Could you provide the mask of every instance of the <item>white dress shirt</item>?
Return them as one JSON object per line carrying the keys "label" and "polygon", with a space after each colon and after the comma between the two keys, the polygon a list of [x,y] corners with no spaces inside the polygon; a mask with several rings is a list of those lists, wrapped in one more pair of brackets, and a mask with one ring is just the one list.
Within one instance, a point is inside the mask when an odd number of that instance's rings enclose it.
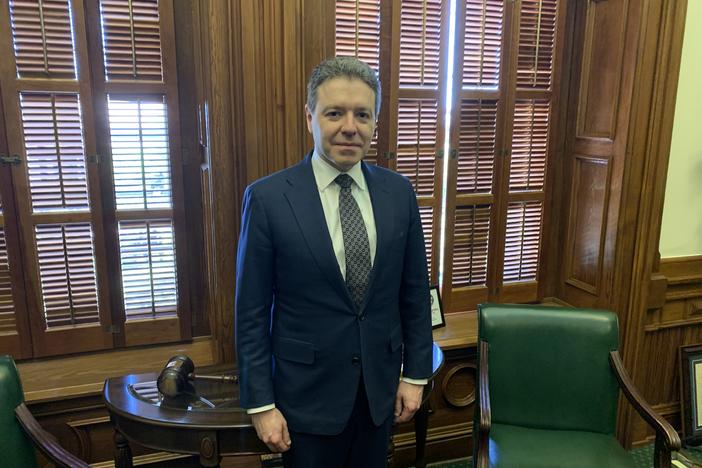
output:
{"label": "white dress shirt", "polygon": [[[315,151],[311,159],[311,163],[333,248],[342,276],[345,280],[346,269],[345,252],[339,210],[339,195],[341,188],[335,181],[336,177],[342,172],[325,161]],[[371,262],[371,267],[373,266],[377,247],[377,235],[372,205],[370,195],[360,163],[356,163],[347,173],[354,180],[351,189],[351,193],[359,207],[368,234]],[[253,414],[275,408],[274,403],[260,407],[248,409],[247,414]],[[418,385],[424,385],[428,383],[428,379],[413,379],[402,377],[403,381]]]}

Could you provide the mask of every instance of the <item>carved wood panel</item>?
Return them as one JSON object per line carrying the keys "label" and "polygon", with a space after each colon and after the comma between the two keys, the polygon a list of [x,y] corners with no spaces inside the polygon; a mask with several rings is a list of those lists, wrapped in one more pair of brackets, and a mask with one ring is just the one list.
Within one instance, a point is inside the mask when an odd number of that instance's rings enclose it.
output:
{"label": "carved wood panel", "polygon": [[579,137],[614,139],[616,135],[616,124],[619,105],[619,94],[622,81],[622,74],[627,1],[608,1],[606,2],[589,2],[585,22],[585,37],[583,47],[582,77],[579,96],[577,133]]}
{"label": "carved wood panel", "polygon": [[[702,303],[702,256],[665,259],[661,261],[660,271],[653,276],[652,284],[663,284],[662,288],[654,287],[649,298],[649,307],[646,313],[643,339],[639,354],[639,361],[643,370],[640,381],[647,384],[640,386],[646,399],[679,430],[681,429],[680,412],[680,380],[679,347],[687,345],[702,344],[702,317],[699,310]],[[644,442],[652,438],[652,434],[645,424],[638,419],[634,421],[632,439],[636,444]]]}
{"label": "carved wood panel", "polygon": [[571,202],[568,238],[567,272],[566,283],[594,295],[598,295],[600,291],[602,268],[603,243],[606,233],[606,212],[608,196],[609,163],[608,159],[599,159],[575,154],[570,196]]}

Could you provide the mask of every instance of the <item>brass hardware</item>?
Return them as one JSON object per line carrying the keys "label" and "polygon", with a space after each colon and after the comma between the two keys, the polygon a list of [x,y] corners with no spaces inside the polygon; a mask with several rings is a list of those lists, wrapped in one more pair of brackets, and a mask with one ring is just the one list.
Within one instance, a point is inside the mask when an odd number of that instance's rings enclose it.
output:
{"label": "brass hardware", "polygon": [[19,165],[21,162],[19,155],[13,154],[15,155],[10,155],[0,154],[0,164],[9,165]]}
{"label": "brass hardware", "polygon": [[110,325],[106,327],[105,328],[105,332],[113,334],[117,334],[121,333],[121,327],[118,325]]}

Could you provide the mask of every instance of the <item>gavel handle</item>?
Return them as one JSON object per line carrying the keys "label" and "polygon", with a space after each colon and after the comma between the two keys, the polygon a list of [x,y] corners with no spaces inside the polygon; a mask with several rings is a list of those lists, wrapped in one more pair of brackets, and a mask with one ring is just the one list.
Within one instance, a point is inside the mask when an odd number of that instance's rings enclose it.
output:
{"label": "gavel handle", "polygon": [[189,379],[194,379],[214,381],[226,383],[238,383],[238,380],[237,376],[227,375],[208,375],[194,374],[192,373],[188,375]]}

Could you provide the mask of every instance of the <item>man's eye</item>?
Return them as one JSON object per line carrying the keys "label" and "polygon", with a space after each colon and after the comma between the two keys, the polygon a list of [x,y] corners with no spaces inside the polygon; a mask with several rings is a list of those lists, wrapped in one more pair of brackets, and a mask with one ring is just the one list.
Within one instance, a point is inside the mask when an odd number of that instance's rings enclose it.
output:
{"label": "man's eye", "polygon": [[360,112],[359,114],[358,112],[358,117],[365,120],[370,118],[370,114],[366,112]]}
{"label": "man's eye", "polygon": [[337,118],[342,114],[338,111],[328,111],[326,115],[331,118]]}

